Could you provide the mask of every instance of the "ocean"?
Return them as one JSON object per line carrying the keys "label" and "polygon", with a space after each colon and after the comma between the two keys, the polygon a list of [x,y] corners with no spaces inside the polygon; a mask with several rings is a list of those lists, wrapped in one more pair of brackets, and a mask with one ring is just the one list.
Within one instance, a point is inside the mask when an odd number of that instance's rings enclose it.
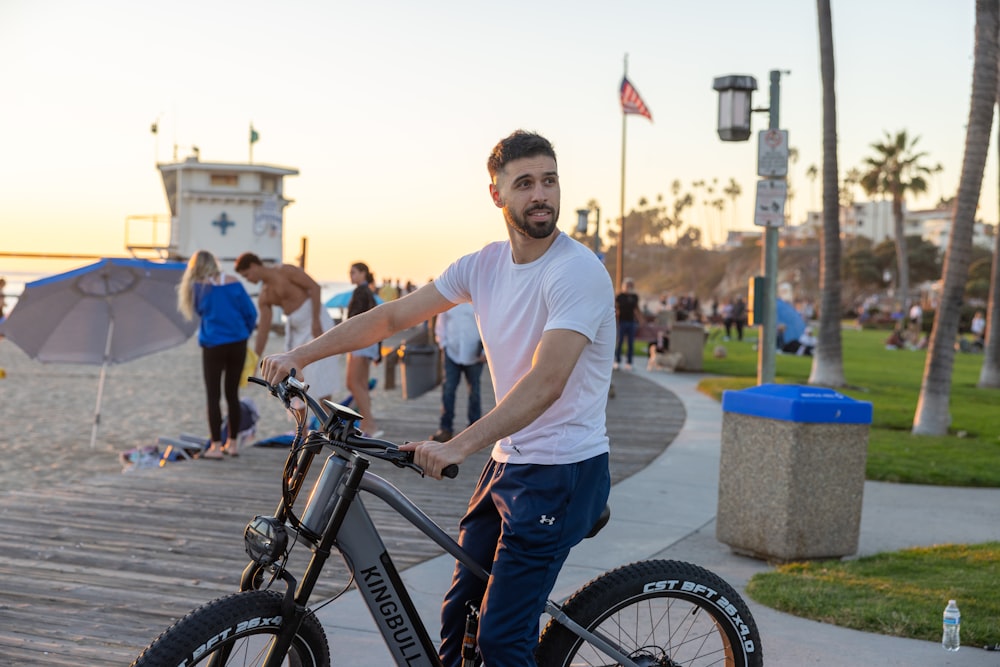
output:
{"label": "ocean", "polygon": [[[94,261],[80,260],[75,261],[59,260],[44,260],[40,259],[32,261],[30,270],[14,270],[6,271],[0,264],[0,276],[7,280],[0,296],[3,300],[3,313],[8,316],[16,305],[18,298],[27,283],[91,264]],[[335,295],[346,291],[353,290],[354,286],[350,282],[339,281],[337,282],[320,282],[321,290],[321,297],[325,303],[329,299]],[[258,293],[258,286],[246,284],[249,292],[255,299]],[[336,320],[341,316],[340,309],[331,309],[331,314]]]}

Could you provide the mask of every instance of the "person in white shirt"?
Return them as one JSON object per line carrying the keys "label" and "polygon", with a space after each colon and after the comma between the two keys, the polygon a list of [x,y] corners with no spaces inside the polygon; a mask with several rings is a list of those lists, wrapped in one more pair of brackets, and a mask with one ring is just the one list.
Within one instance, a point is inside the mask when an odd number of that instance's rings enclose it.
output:
{"label": "person in white shirt", "polygon": [[478,648],[485,665],[533,667],[540,613],[570,550],[591,530],[605,507],[610,488],[605,417],[616,337],[614,290],[606,269],[592,251],[558,230],[560,186],[554,149],[543,136],[519,130],[497,143],[487,161],[490,198],[503,215],[509,240],[493,243],[452,263],[439,277],[406,297],[384,304],[343,323],[307,344],[262,360],[262,378],[273,384],[317,359],[360,348],[425,321],[459,303],[473,304],[498,403],[492,410],[446,443],[431,441],[404,444],[427,474],[439,480],[445,466],[463,462],[471,453],[492,445],[492,452],[459,527],[459,542],[475,561],[492,572],[488,585],[457,562],[452,583],[443,605],[440,656],[444,667],[459,666],[468,601],[479,602]]}
{"label": "person in white shirt", "polygon": [[445,377],[442,387],[442,407],[439,429],[430,439],[445,443],[453,437],[454,429],[456,394],[459,383],[464,375],[468,389],[467,417],[469,426],[481,417],[481,377],[486,360],[473,308],[470,303],[462,303],[438,315],[435,325],[435,338],[443,353]]}
{"label": "person in white shirt", "polygon": [[986,322],[982,311],[976,311],[971,322],[971,332],[980,345],[984,344],[985,340],[985,336]]}

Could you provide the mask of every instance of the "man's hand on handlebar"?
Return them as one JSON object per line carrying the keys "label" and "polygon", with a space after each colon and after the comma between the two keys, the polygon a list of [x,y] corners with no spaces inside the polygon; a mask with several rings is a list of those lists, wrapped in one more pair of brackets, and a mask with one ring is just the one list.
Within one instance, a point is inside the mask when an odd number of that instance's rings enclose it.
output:
{"label": "man's hand on handlebar", "polygon": [[266,356],[261,359],[260,377],[271,385],[276,385],[290,375],[292,368],[296,371],[295,375],[298,380],[305,381],[302,371],[302,366],[296,359],[294,351],[290,351]]}
{"label": "man's hand on handlebar", "polygon": [[444,468],[453,464],[457,466],[463,462],[466,457],[461,448],[448,443],[443,443],[435,441],[408,442],[400,446],[400,451],[414,451],[414,463],[422,468],[425,474],[435,479],[441,480]]}

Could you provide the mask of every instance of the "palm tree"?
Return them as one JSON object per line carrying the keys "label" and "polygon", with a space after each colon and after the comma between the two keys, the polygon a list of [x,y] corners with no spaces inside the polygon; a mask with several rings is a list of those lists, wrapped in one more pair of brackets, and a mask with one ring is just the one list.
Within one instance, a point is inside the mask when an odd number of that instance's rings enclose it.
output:
{"label": "palm tree", "polygon": [[[986,325],[983,362],[977,387],[984,388],[1000,388],[1000,308],[997,303],[1000,298],[1000,263],[997,259],[1000,255],[1000,224],[995,232],[991,271],[989,285],[989,294],[987,304]],[[1000,102],[1000,87],[997,88],[998,100]],[[1000,136],[998,136],[998,145],[1000,145]]]}
{"label": "palm tree", "polygon": [[817,165],[811,164],[806,171],[806,175],[811,184],[810,189],[810,207],[815,210],[815,185],[819,172]]}
{"label": "palm tree", "polygon": [[977,386],[981,388],[1000,388],[1000,309],[997,302],[1000,297],[1000,261],[996,261],[1000,253],[1000,232],[995,235],[986,321],[987,322],[983,362],[979,379]]}
{"label": "palm tree", "polygon": [[839,203],[835,79],[834,57],[830,0],[817,0],[823,95],[823,232],[821,238],[821,252],[820,275],[821,298],[818,343],[815,349],[809,380],[810,384],[839,387],[846,383],[843,371],[840,317],[841,281],[841,250],[839,220]]}
{"label": "palm tree", "polygon": [[736,207],[736,201],[742,193],[741,187],[735,178],[730,177],[728,185],[723,189],[723,193],[731,199],[733,206],[733,224],[735,228],[737,222],[736,217],[737,212]]}
{"label": "palm tree", "polygon": [[913,152],[919,137],[910,140],[906,131],[902,130],[893,137],[886,131],[884,142],[870,144],[878,155],[864,159],[865,170],[859,182],[868,196],[874,194],[889,195],[892,199],[897,262],[897,286],[904,304],[904,312],[908,311],[910,303],[910,289],[903,207],[904,198],[907,193],[919,194],[927,191],[927,184],[922,175],[930,173],[930,169],[919,162],[927,154],[923,152]]}
{"label": "palm tree", "polygon": [[998,51],[997,32],[1000,21],[1000,0],[976,0],[976,31],[971,102],[964,156],[956,209],[951,227],[943,272],[944,280],[940,303],[936,311],[930,338],[922,383],[912,429],[913,434],[945,435],[950,424],[949,399],[960,310],[970,262],[975,215],[981,189],[993,119],[993,108],[997,98]]}

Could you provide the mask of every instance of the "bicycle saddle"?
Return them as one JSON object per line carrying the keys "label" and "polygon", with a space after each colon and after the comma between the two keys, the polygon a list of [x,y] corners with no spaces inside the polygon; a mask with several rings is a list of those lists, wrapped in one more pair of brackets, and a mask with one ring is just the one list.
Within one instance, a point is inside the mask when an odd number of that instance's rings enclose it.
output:
{"label": "bicycle saddle", "polygon": [[598,534],[601,529],[608,523],[611,513],[610,506],[606,504],[594,525],[585,537],[584,539],[593,537]]}

